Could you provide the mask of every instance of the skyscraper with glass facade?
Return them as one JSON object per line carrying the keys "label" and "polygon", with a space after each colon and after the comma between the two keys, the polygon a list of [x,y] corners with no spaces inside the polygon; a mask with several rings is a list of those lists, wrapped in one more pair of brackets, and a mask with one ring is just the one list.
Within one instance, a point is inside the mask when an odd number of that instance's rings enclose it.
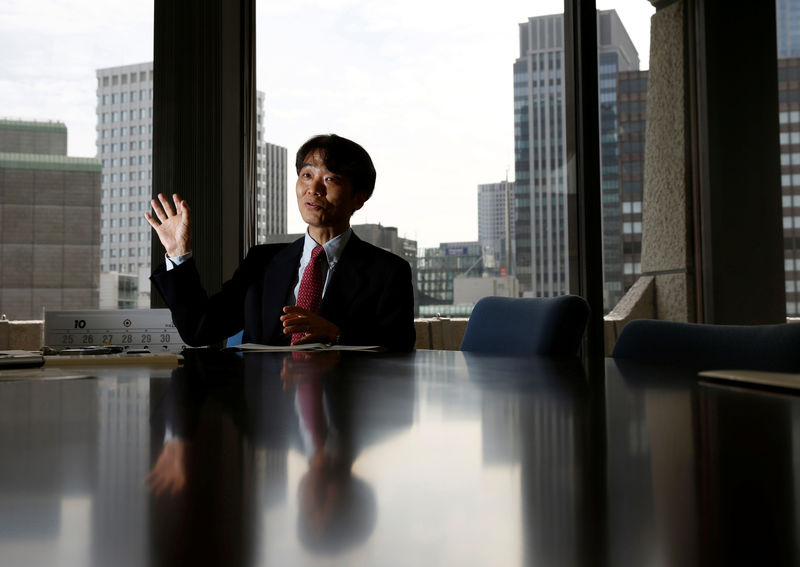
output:
{"label": "skyscraper with glass facade", "polygon": [[778,64],[778,75],[781,183],[783,219],[786,307],[787,316],[800,316],[800,86],[800,4],[800,0],[776,0]]}
{"label": "skyscraper with glass facade", "polygon": [[624,264],[621,254],[623,232],[626,227],[623,223],[620,196],[621,171],[617,108],[618,88],[618,73],[639,70],[638,54],[620,19],[614,10],[598,12],[598,73],[600,128],[602,215],[603,230],[604,305],[607,312],[616,305],[623,295]]}
{"label": "skyscraper with glass facade", "polygon": [[800,56],[800,0],[776,0],[776,12],[778,47],[778,57],[782,58]]}
{"label": "skyscraper with glass facade", "polygon": [[[547,297],[569,292],[567,213],[565,110],[563,102],[564,54],[563,14],[531,18],[520,26],[520,55],[514,64],[515,180],[516,221],[515,232],[515,271],[523,291],[532,296]],[[617,144],[616,101],[616,75],[619,71],[638,70],[638,55],[616,12],[609,10],[598,12],[599,83],[601,147],[601,186],[603,205],[604,260],[604,283],[606,306],[609,310],[622,294],[622,263],[619,251],[621,230],[619,192],[619,160]]]}
{"label": "skyscraper with glass facade", "polygon": [[619,165],[619,196],[621,207],[620,221],[622,226],[620,248],[622,268],[622,292],[625,293],[635,282],[641,274],[641,262],[645,141],[647,96],[648,71],[630,71],[617,73],[617,130]]}
{"label": "skyscraper with glass facade", "polygon": [[779,125],[780,131],[781,173],[786,299],[786,309],[788,317],[800,315],[800,87],[800,57],[787,57],[778,59],[779,93]]}

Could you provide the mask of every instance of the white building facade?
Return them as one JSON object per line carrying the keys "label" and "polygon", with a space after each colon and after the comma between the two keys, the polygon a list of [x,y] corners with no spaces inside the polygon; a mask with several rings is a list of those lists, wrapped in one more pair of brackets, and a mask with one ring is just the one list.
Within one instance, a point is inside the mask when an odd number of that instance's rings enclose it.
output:
{"label": "white building facade", "polygon": [[[149,307],[149,282],[138,276],[151,273],[151,228],[144,218],[154,191],[152,182],[153,146],[153,62],[97,69],[97,156],[102,166],[102,182],[100,268],[101,274],[117,273],[137,276],[139,283],[148,289],[138,289],[139,308]],[[287,150],[265,142],[264,92],[257,92],[257,173],[256,177],[257,221],[257,242],[263,242],[263,235],[285,233],[287,221]]]}

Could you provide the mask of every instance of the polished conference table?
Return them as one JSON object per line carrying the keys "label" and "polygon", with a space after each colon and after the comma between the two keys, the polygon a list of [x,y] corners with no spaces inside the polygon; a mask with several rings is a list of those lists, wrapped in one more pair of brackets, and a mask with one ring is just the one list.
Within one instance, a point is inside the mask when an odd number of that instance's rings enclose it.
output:
{"label": "polished conference table", "polygon": [[420,351],[407,355],[365,353],[249,354],[191,350],[180,367],[97,365],[65,368],[63,373],[84,378],[56,380],[0,380],[0,562],[1,566],[78,565],[411,565],[496,566],[795,565],[800,564],[800,398],[783,392],[746,389],[703,382],[692,369],[672,369],[607,360],[583,366],[577,360],[515,359],[445,351]]}

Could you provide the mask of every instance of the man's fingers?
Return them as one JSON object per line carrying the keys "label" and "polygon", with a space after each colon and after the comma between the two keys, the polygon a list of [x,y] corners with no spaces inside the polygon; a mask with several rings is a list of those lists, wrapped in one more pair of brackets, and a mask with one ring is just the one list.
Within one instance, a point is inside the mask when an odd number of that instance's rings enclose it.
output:
{"label": "man's fingers", "polygon": [[317,314],[296,306],[285,306],[283,310],[285,314],[280,317],[283,327],[283,333],[288,334],[303,333],[302,337],[296,340],[292,341],[292,345],[310,342],[329,341],[334,341],[339,333],[338,327]]}
{"label": "man's fingers", "polygon": [[318,332],[314,332],[309,330],[303,334],[303,336],[296,340],[291,341],[291,345],[295,345],[308,343],[313,342],[327,342],[329,339],[323,334]]}
{"label": "man's fingers", "polygon": [[157,200],[155,199],[151,199],[150,204],[154,214],[155,214],[155,217],[159,219],[162,223],[166,218]]}
{"label": "man's fingers", "polygon": [[157,229],[159,225],[158,224],[152,216],[147,212],[146,213],[145,211],[144,216],[148,223],[155,229]]}
{"label": "man's fingers", "polygon": [[283,315],[279,319],[286,324],[299,320],[307,320],[308,318],[305,314],[290,313]]}
{"label": "man's fingers", "polygon": [[280,316],[280,320],[285,323],[301,319],[307,320],[314,315],[306,310],[295,306],[287,306],[283,308],[285,314]]}
{"label": "man's fingers", "polygon": [[308,343],[309,342],[316,342],[312,340],[315,338],[309,333],[307,333],[295,340],[292,340],[290,344],[291,346]]}
{"label": "man's fingers", "polygon": [[167,218],[175,215],[170,204],[165,195],[158,193],[158,199],[160,202],[164,212]]}
{"label": "man's fingers", "polygon": [[171,196],[173,197],[173,201],[175,205],[175,210],[177,215],[188,214],[190,211],[188,203],[180,198],[179,194],[175,193]]}
{"label": "man's fingers", "polygon": [[307,332],[311,332],[312,328],[311,324],[306,321],[284,321],[284,333],[292,333]]}
{"label": "man's fingers", "polygon": [[310,315],[313,313],[301,307],[289,305],[283,308],[283,312],[288,314],[305,315]]}
{"label": "man's fingers", "polygon": [[160,199],[151,199],[151,206],[153,211],[161,223],[163,223],[167,221],[169,217],[173,215],[171,208],[167,202],[161,199],[164,195],[159,195]]}
{"label": "man's fingers", "polygon": [[153,215],[145,211],[144,215],[149,224],[158,231],[173,217],[178,217],[176,220],[182,224],[189,224],[189,208],[187,202],[182,200],[177,193],[171,195],[175,204],[175,210],[173,210],[165,195],[159,193],[156,199],[151,199],[150,203],[153,211]]}
{"label": "man's fingers", "polygon": [[286,315],[281,317],[282,322],[284,327],[283,332],[287,334],[292,333],[310,333],[314,332],[315,325],[313,320],[303,316],[296,316]]}
{"label": "man's fingers", "polygon": [[183,478],[179,478],[174,481],[170,493],[170,497],[174,497],[180,493],[183,489],[185,482]]}
{"label": "man's fingers", "polygon": [[164,478],[160,473],[156,473],[154,477],[148,479],[148,489],[152,492],[157,496],[158,496],[162,493],[165,482]]}

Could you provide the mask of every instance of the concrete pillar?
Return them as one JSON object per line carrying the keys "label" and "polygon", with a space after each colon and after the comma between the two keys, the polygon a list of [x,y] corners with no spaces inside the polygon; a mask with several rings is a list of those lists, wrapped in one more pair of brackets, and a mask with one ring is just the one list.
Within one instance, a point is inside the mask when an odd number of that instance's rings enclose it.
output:
{"label": "concrete pillar", "polygon": [[655,316],[660,319],[680,321],[695,321],[696,305],[692,190],[690,180],[691,148],[689,105],[686,38],[686,2],[680,0],[657,10],[651,21],[651,42],[648,90],[643,208],[642,263],[642,276],[653,276],[655,283]]}

